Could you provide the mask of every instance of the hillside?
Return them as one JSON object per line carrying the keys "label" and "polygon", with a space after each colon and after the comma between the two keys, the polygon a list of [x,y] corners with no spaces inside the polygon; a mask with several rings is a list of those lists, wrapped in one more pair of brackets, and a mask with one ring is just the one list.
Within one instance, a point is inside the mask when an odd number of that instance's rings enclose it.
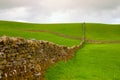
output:
{"label": "hillside", "polygon": [[[120,48],[119,50],[120,42],[120,25],[104,24],[90,23],[86,23],[85,28],[85,37],[88,42],[89,40],[89,43],[86,42],[82,49],[81,49],[75,54],[74,58],[65,63],[63,62],[59,62],[48,69],[45,76],[47,80],[120,80],[120,55]],[[69,23],[63,24],[40,24],[26,23],[14,22],[4,21],[0,21],[0,36],[6,35],[7,36],[13,36],[18,37],[16,36],[27,38],[25,39],[30,39],[45,40],[53,42],[61,45],[70,46],[77,45],[81,42],[82,34],[82,23],[73,23],[67,24]],[[98,41],[103,42],[101,43],[94,43]]]}
{"label": "hillside", "polygon": [[[79,41],[74,39],[62,37],[63,36],[58,36],[59,33],[60,35],[63,34],[66,36],[70,36],[68,35],[72,36],[75,35],[75,37],[78,36],[78,38],[81,38],[81,26],[78,26],[82,24],[31,24],[26,23],[12,22],[0,21],[0,36],[6,35],[7,36],[12,36],[17,37],[17,36],[26,38],[27,39],[35,39],[40,40],[38,39],[45,40],[57,43],[58,44],[64,45],[71,46],[75,44],[79,44],[81,42]],[[58,34],[53,34],[50,32],[55,32],[55,33],[57,32]],[[38,31],[35,31],[36,30]],[[48,32],[45,32],[46,31]]]}
{"label": "hillside", "polygon": [[[50,36],[52,35],[51,32],[53,33],[64,34],[66,36],[71,36],[75,38],[80,39],[82,36],[82,24],[80,23],[74,23],[58,24],[43,24],[27,23],[14,22],[4,21],[0,21],[0,36],[5,35],[16,36],[16,35],[27,38],[31,38],[42,39],[42,37],[34,36],[39,33],[39,34],[44,33],[44,37],[45,35],[45,34]],[[86,36],[88,39],[103,40],[120,40],[120,37],[118,37],[120,34],[120,25],[101,24],[91,23],[86,23],[85,26],[86,32]],[[34,34],[30,36],[28,34]],[[24,31],[24,35],[23,33]],[[56,35],[58,34],[54,34]],[[38,33],[35,33],[36,32]]]}
{"label": "hillside", "polygon": [[115,25],[110,24],[112,25],[108,24],[92,24],[88,23],[90,24],[86,24],[86,36],[88,39],[101,40],[103,41],[108,40],[106,41],[113,40],[120,40],[120,36],[119,38],[120,34],[120,25],[117,25],[113,24]]}

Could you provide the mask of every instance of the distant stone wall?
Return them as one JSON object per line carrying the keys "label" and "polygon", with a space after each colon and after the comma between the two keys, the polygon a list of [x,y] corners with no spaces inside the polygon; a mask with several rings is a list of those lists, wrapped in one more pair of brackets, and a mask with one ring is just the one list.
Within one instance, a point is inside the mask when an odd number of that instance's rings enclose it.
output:
{"label": "distant stone wall", "polygon": [[81,47],[82,47],[82,43],[80,46],[76,46],[70,47],[62,46],[55,44],[51,42],[38,40],[27,40],[22,38],[8,37],[4,36],[0,38],[0,80],[44,80],[44,75],[47,68],[51,65],[57,62],[62,60],[65,61],[73,57],[75,52]]}

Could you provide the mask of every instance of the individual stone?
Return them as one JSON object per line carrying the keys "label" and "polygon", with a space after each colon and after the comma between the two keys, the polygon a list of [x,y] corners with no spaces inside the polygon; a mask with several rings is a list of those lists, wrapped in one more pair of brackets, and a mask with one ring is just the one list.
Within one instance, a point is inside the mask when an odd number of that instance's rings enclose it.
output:
{"label": "individual stone", "polygon": [[1,65],[3,65],[7,64],[7,62],[5,58],[4,60],[0,62]]}
{"label": "individual stone", "polygon": [[5,66],[4,68],[4,65],[0,65],[0,70],[4,70]]}
{"label": "individual stone", "polygon": [[34,60],[30,60],[30,63],[34,63],[35,61]]}
{"label": "individual stone", "polygon": [[0,72],[0,80],[2,77],[3,71],[1,69]]}
{"label": "individual stone", "polygon": [[38,64],[36,64],[35,69],[37,72],[41,71],[41,66]]}
{"label": "individual stone", "polygon": [[0,55],[5,54],[2,52],[0,52]]}
{"label": "individual stone", "polygon": [[41,73],[39,72],[34,74],[36,77],[41,75]]}
{"label": "individual stone", "polygon": [[27,58],[30,59],[32,58],[31,55],[28,55]]}

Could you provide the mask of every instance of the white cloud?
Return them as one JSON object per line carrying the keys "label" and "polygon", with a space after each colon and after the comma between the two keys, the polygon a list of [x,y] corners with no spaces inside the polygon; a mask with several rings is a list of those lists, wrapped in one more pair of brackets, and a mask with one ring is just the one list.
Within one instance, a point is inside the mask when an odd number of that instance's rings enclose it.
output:
{"label": "white cloud", "polygon": [[19,7],[17,8],[8,9],[0,11],[0,17],[1,19],[14,20],[18,20],[23,21],[25,20],[21,20],[27,18],[29,14],[27,11],[27,9],[23,7]]}
{"label": "white cloud", "polygon": [[41,23],[50,22],[81,22],[85,21],[92,22],[98,22],[111,23],[115,23],[120,22],[120,2],[119,0],[0,0],[0,19],[3,20],[17,20],[22,21],[39,22],[43,22]]}

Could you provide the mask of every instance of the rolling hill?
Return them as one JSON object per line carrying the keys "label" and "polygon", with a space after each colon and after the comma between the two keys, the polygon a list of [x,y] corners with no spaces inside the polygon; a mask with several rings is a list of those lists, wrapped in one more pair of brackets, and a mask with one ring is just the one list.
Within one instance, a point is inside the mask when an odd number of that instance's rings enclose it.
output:
{"label": "rolling hill", "polygon": [[[117,43],[108,43],[104,44],[88,43],[84,44],[84,47],[78,51],[72,59],[65,63],[64,62],[60,62],[55,65],[51,66],[47,71],[45,76],[47,80],[120,80],[120,48],[119,50],[120,42],[120,25],[104,24],[90,23],[86,23],[85,28],[85,38],[89,40],[106,41],[117,41]],[[82,23],[76,23],[56,24],[39,24],[14,22],[4,21],[0,21],[0,36],[6,35],[7,36],[12,36],[23,37],[27,39],[31,39],[44,40],[50,41],[61,45],[71,46],[75,45],[79,45],[80,41],[81,43],[82,33]]]}

